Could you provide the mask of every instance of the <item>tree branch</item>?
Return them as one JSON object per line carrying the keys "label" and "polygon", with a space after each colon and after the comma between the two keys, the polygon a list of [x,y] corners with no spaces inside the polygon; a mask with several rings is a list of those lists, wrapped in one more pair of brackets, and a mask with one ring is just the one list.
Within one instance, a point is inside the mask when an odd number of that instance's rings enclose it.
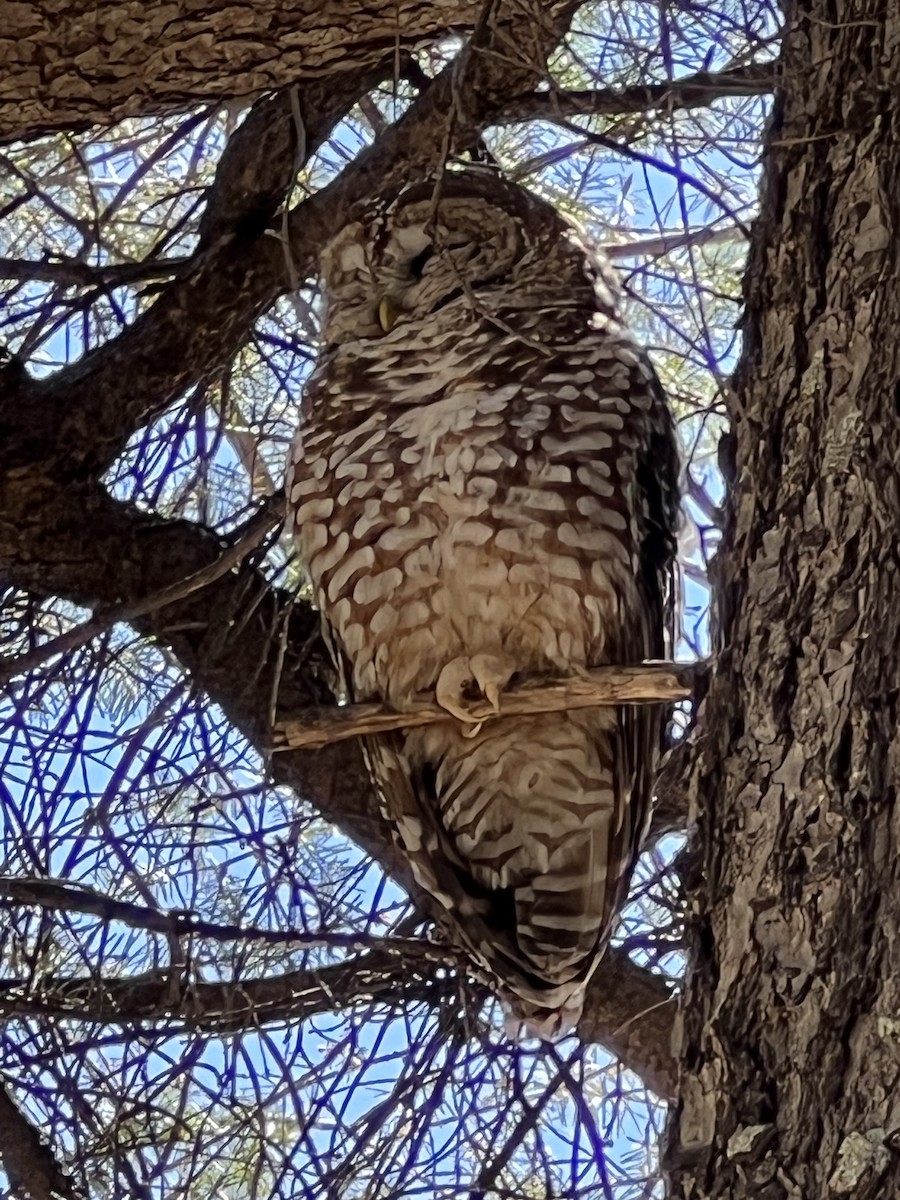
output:
{"label": "tree branch", "polygon": [[572,91],[560,89],[531,93],[510,101],[494,116],[497,123],[586,115],[619,117],[656,110],[671,112],[706,107],[718,100],[730,97],[766,95],[772,92],[777,82],[777,64],[773,62],[753,63],[716,72],[698,72],[673,81],[636,85],[620,89],[606,88]]}
{"label": "tree branch", "polygon": [[[220,161],[200,230],[201,242],[190,268],[166,286],[153,305],[119,335],[46,379],[19,378],[0,387],[0,470],[56,460],[59,473],[100,474],[111,465],[135,430],[162,412],[187,389],[219,369],[241,345],[253,320],[288,286],[283,249],[273,237],[263,236],[277,206],[287,198],[298,168],[296,111],[299,107],[306,155],[314,153],[352,104],[390,70],[389,63],[360,74],[309,85],[300,98],[284,93],[260,101],[233,135]],[[310,273],[314,241],[306,259],[301,256],[304,272]]]}
{"label": "tree branch", "polygon": [[[363,1004],[425,1003],[435,1007],[459,992],[459,980],[451,972],[466,970],[466,957],[445,945],[410,939],[373,939],[369,948],[350,938],[316,938],[290,932],[257,931],[265,943],[356,946],[361,952],[338,964],[213,983],[193,978],[190,972],[163,968],[132,977],[40,977],[40,989],[25,988],[21,980],[0,980],[0,1011],[7,1016],[79,1017],[107,1024],[146,1022],[168,1035],[174,1022],[219,1036],[246,1028],[302,1020]],[[610,948],[588,990],[580,1031],[585,1041],[601,1043],[661,1097],[675,1095],[675,1063],[670,1049],[676,999],[663,980],[633,963],[623,951]],[[89,911],[134,925],[136,906],[85,893],[54,881],[4,881],[4,891],[17,887],[21,902],[63,907],[68,911]],[[473,1008],[480,1007],[487,993],[482,983],[469,984]],[[181,918],[158,912],[149,923],[158,927]],[[148,910],[136,922],[146,928]],[[212,927],[214,936],[224,929]]]}
{"label": "tree branch", "polygon": [[265,945],[289,946],[301,950],[323,949],[404,955],[447,964],[448,954],[433,944],[397,937],[381,937],[265,928],[208,921],[187,910],[177,909],[166,910],[117,898],[92,887],[60,879],[36,876],[0,876],[0,907],[31,906],[50,911],[61,911],[93,916],[106,923],[116,922],[131,928],[172,938],[199,937],[219,942],[229,941]]}
{"label": "tree branch", "polygon": [[662,978],[637,965],[621,950],[608,948],[589,986],[578,1031],[585,1042],[601,1044],[625,1066],[636,1073],[649,1088],[662,1098],[671,1100],[677,1093],[677,1065],[672,1042],[679,997]]}
{"label": "tree branch", "polygon": [[[465,706],[474,725],[513,717],[627,703],[668,703],[691,698],[696,668],[693,664],[647,663],[642,665],[601,667],[562,680],[547,678],[526,680],[511,684],[503,690],[497,710],[485,701],[473,701]],[[452,720],[446,708],[424,694],[399,711],[383,703],[358,704],[342,708],[308,709],[301,717],[281,720],[274,726],[272,748],[279,751],[294,749],[315,749],[346,740],[400,729],[421,727]]]}
{"label": "tree branch", "polygon": [[0,279],[29,281],[37,280],[63,286],[93,288],[114,288],[153,280],[179,278],[188,273],[193,261],[191,257],[180,256],[169,259],[153,259],[132,263],[128,262],[103,265],[95,265],[71,258],[32,260],[0,257]]}
{"label": "tree branch", "polygon": [[273,496],[240,531],[215,561],[202,567],[187,578],[173,583],[141,599],[101,609],[93,618],[16,657],[0,656],[0,684],[34,669],[59,655],[69,653],[85,645],[117,623],[134,623],[151,612],[168,606],[207,586],[240,564],[265,536],[283,521],[283,500]]}
{"label": "tree branch", "polygon": [[218,982],[204,982],[183,971],[164,968],[129,977],[41,977],[41,990],[27,993],[20,980],[0,980],[0,1010],[9,1017],[39,1015],[82,1019],[116,1025],[141,1021],[170,1034],[174,1023],[219,1036],[262,1025],[302,1020],[363,1003],[429,1002],[434,1004],[458,990],[458,981],[446,974],[447,958],[437,964],[420,952],[428,948],[434,957],[435,947],[423,942],[405,944],[402,954],[377,950],[358,955],[338,964]]}
{"label": "tree branch", "polygon": [[[89,481],[62,491],[55,480],[35,472],[0,476],[0,558],[8,580],[38,596],[60,596],[90,608],[136,604],[174,587],[219,561],[229,544],[218,535],[186,521],[165,521],[111,499],[101,485]],[[269,583],[250,558],[239,567],[164,607],[156,607],[133,619],[136,630],[167,645],[196,682],[222,708],[230,723],[249,741],[263,749],[269,736],[269,715],[274,698],[291,714],[332,699],[329,687],[320,681],[331,677],[330,657],[318,637],[318,617],[307,605]],[[314,797],[322,812],[412,891],[413,884],[372,802],[367,776],[359,750],[345,746],[304,754],[279,754],[272,765],[274,778],[303,796]]]}
{"label": "tree branch", "polygon": [[453,30],[471,28],[482,8],[482,0],[459,0],[434,6],[411,0],[324,0],[320,3],[277,6],[214,0],[199,6],[180,0],[161,8],[113,0],[95,11],[67,2],[50,12],[37,0],[6,6],[3,34],[4,70],[0,80],[0,142],[32,137],[48,130],[109,124],[128,116],[184,111],[225,96],[253,96],[299,82],[303,84],[363,72],[401,48],[431,42]]}
{"label": "tree branch", "polygon": [[693,735],[687,734],[670,749],[662,764],[655,782],[655,802],[648,839],[654,842],[666,834],[685,831],[688,818],[688,787],[690,774],[696,761],[696,744]]}

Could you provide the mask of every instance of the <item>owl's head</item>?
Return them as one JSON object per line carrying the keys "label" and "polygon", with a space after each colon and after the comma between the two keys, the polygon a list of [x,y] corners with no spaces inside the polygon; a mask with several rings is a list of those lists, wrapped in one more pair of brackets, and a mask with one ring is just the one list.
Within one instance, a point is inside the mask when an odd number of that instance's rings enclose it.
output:
{"label": "owl's head", "polygon": [[400,340],[424,321],[454,326],[476,313],[492,316],[538,303],[543,308],[606,310],[613,316],[616,301],[599,264],[589,261],[573,230],[549,204],[524,189],[483,170],[449,171],[439,179],[395,189],[376,199],[357,219],[347,225],[326,247],[321,260],[325,302],[324,338],[327,345],[393,337]]}

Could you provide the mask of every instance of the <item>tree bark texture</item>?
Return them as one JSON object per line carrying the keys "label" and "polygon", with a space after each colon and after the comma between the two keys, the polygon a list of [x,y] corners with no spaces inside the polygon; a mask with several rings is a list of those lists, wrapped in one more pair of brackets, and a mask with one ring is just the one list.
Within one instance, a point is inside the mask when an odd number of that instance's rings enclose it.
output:
{"label": "tree bark texture", "polygon": [[684,1006],[681,1099],[672,1122],[667,1160],[673,1195],[698,1200],[751,1196],[756,1200],[879,1200],[900,1195],[900,830],[897,806],[900,673],[900,332],[900,7],[892,0],[800,0],[789,7],[781,89],[769,133],[761,212],[748,276],[745,346],[734,399],[735,476],[728,533],[719,571],[721,653],[701,719],[705,735],[693,781],[693,809],[700,832],[691,895],[695,921],[692,970]]}
{"label": "tree bark texture", "polygon": [[248,0],[174,0],[149,5],[141,0],[117,0],[99,4],[89,0],[3,0],[0,4],[0,141],[83,123],[105,124],[129,116],[186,110],[197,105],[258,94],[287,85],[372,66],[399,51],[433,42],[450,31],[471,28],[483,7],[480,0],[442,0],[425,4],[412,0],[293,0],[279,5]]}

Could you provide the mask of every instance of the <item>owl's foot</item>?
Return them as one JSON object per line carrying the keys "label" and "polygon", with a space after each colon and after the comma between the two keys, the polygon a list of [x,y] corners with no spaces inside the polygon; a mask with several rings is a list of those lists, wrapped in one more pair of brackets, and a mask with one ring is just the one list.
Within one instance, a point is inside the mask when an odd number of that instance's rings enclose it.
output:
{"label": "owl's foot", "polygon": [[435,689],[436,702],[469,728],[463,730],[463,735],[470,738],[476,736],[484,722],[471,712],[471,701],[467,700],[465,693],[476,686],[495,712],[500,712],[500,693],[514,672],[515,666],[508,661],[492,654],[477,654],[472,656],[461,656],[446,664],[439,675]]}

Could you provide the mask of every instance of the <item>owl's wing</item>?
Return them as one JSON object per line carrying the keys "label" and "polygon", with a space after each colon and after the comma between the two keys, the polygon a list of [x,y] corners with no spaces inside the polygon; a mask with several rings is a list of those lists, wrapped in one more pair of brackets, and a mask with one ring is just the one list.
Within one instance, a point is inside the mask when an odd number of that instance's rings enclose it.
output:
{"label": "owl's wing", "polygon": [[[637,588],[639,600],[636,613],[630,613],[614,656],[621,664],[664,659],[674,642],[675,533],[679,502],[679,464],[672,418],[656,373],[643,351],[640,356],[649,369],[649,385],[657,395],[659,425],[652,429],[636,463],[634,509],[640,514],[643,533],[640,548]],[[618,736],[615,742],[616,776],[621,782],[622,825],[610,846],[610,859],[620,866],[608,876],[605,909],[610,918],[603,940],[608,938],[629,891],[633,869],[648,831],[651,814],[655,769],[664,740],[667,705],[623,705],[618,708]]]}

